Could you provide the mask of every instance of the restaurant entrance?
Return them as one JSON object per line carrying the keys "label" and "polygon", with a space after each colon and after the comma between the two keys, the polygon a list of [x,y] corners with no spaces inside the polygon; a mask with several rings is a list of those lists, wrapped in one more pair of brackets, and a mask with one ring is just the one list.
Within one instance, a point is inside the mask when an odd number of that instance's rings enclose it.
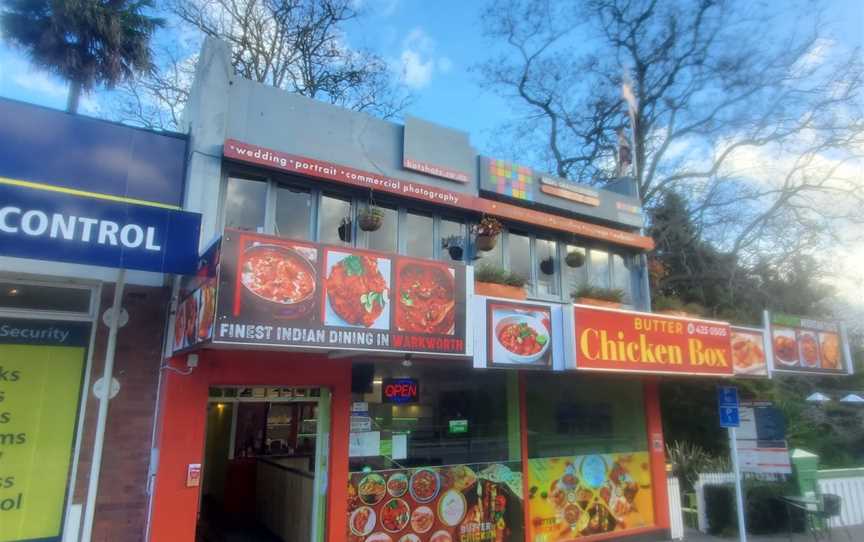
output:
{"label": "restaurant entrance", "polygon": [[200,542],[316,542],[324,539],[325,495],[322,489],[322,475],[327,469],[327,441],[325,429],[330,425],[330,391],[320,387],[231,386],[210,388],[207,406],[205,447],[202,465],[200,498],[196,538]]}

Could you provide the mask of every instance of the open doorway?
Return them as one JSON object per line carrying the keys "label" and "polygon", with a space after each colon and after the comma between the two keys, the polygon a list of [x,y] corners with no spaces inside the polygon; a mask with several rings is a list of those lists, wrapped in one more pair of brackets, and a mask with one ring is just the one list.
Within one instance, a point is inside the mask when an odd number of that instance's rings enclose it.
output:
{"label": "open doorway", "polygon": [[325,494],[330,397],[326,388],[292,387],[233,387],[210,388],[209,395],[204,460],[202,466],[200,498],[196,542],[318,542],[324,540]]}

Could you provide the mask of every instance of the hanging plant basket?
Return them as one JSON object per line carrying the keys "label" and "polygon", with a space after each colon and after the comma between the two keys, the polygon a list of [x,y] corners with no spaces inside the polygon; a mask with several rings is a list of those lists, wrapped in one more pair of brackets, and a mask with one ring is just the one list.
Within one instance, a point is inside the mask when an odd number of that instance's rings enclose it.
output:
{"label": "hanging plant basket", "polygon": [[343,218],[338,228],[338,235],[340,240],[344,243],[350,243],[352,240],[352,224],[351,220],[347,218]]}
{"label": "hanging plant basket", "polygon": [[475,239],[475,244],[478,250],[483,251],[490,251],[494,249],[497,245],[498,235],[492,235],[478,234]]}
{"label": "hanging plant basket", "polygon": [[459,246],[451,246],[447,249],[451,259],[455,261],[460,261],[463,256],[463,247]]}
{"label": "hanging plant basket", "polygon": [[555,267],[554,264],[554,260],[552,257],[548,257],[540,262],[539,267],[542,273],[549,275],[553,275]]}
{"label": "hanging plant basket", "polygon": [[383,223],[384,215],[382,210],[376,207],[370,207],[358,213],[358,224],[361,230],[369,232],[379,230]]}
{"label": "hanging plant basket", "polygon": [[566,254],[565,258],[565,262],[568,267],[574,268],[578,268],[583,266],[585,262],[585,257],[584,253],[577,251],[571,251]]}

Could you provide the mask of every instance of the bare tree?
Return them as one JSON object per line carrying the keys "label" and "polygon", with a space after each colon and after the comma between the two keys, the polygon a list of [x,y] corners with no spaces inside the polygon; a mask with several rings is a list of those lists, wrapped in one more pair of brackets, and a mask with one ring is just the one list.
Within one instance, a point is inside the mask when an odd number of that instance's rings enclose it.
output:
{"label": "bare tree", "polygon": [[[351,48],[345,41],[342,25],[360,16],[352,0],[173,0],[166,5],[179,25],[194,29],[202,34],[226,41],[232,47],[232,62],[238,74],[249,79],[334,104],[386,118],[396,115],[409,103],[410,97],[394,84],[391,72],[383,58],[369,51]],[[161,68],[139,82],[137,86],[128,85],[117,115],[125,119],[157,127],[175,127],[191,84],[194,57],[184,57],[174,43],[159,56]]]}
{"label": "bare tree", "polygon": [[[629,74],[638,104],[634,137],[634,176],[646,205],[651,206],[666,189],[683,193],[705,234],[734,255],[747,256],[826,241],[823,235],[838,224],[863,223],[864,184],[853,165],[860,162],[864,148],[864,70],[859,49],[836,54],[840,47],[821,33],[825,24],[811,2],[802,7],[787,2],[761,7],[758,3],[730,0],[585,0],[563,3],[546,0],[495,0],[483,13],[485,33],[505,49],[479,67],[484,86],[510,99],[520,114],[508,127],[520,149],[533,151],[529,159],[564,178],[601,184],[615,175],[616,129],[630,125],[620,91],[624,74]],[[769,172],[753,170],[757,157],[771,166]]]}

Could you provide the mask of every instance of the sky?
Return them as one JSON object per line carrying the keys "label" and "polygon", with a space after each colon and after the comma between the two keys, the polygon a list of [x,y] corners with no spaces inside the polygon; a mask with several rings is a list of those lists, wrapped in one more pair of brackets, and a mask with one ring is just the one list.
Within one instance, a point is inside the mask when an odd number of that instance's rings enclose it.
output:
{"label": "sky", "polygon": [[[481,87],[475,68],[477,64],[504,49],[484,38],[479,19],[482,1],[426,0],[353,0],[356,6],[365,12],[365,16],[346,25],[344,39],[350,47],[372,49],[388,62],[395,76],[415,97],[405,113],[468,132],[478,152],[489,154],[494,147],[497,129],[515,114],[511,104]],[[31,67],[19,51],[11,49],[0,38],[0,95],[61,109],[65,106],[66,84],[58,79]],[[845,47],[864,47],[864,0],[829,0],[827,17],[831,22],[830,33]],[[864,283],[864,244],[850,245],[848,259],[837,265],[836,283],[849,299],[855,298],[864,306],[860,293]],[[97,92],[84,97],[79,111],[85,114],[97,115],[104,110],[105,94]],[[182,35],[183,39],[195,46],[197,37]],[[782,7],[782,0],[770,0]],[[159,39],[174,39],[164,35]]]}

